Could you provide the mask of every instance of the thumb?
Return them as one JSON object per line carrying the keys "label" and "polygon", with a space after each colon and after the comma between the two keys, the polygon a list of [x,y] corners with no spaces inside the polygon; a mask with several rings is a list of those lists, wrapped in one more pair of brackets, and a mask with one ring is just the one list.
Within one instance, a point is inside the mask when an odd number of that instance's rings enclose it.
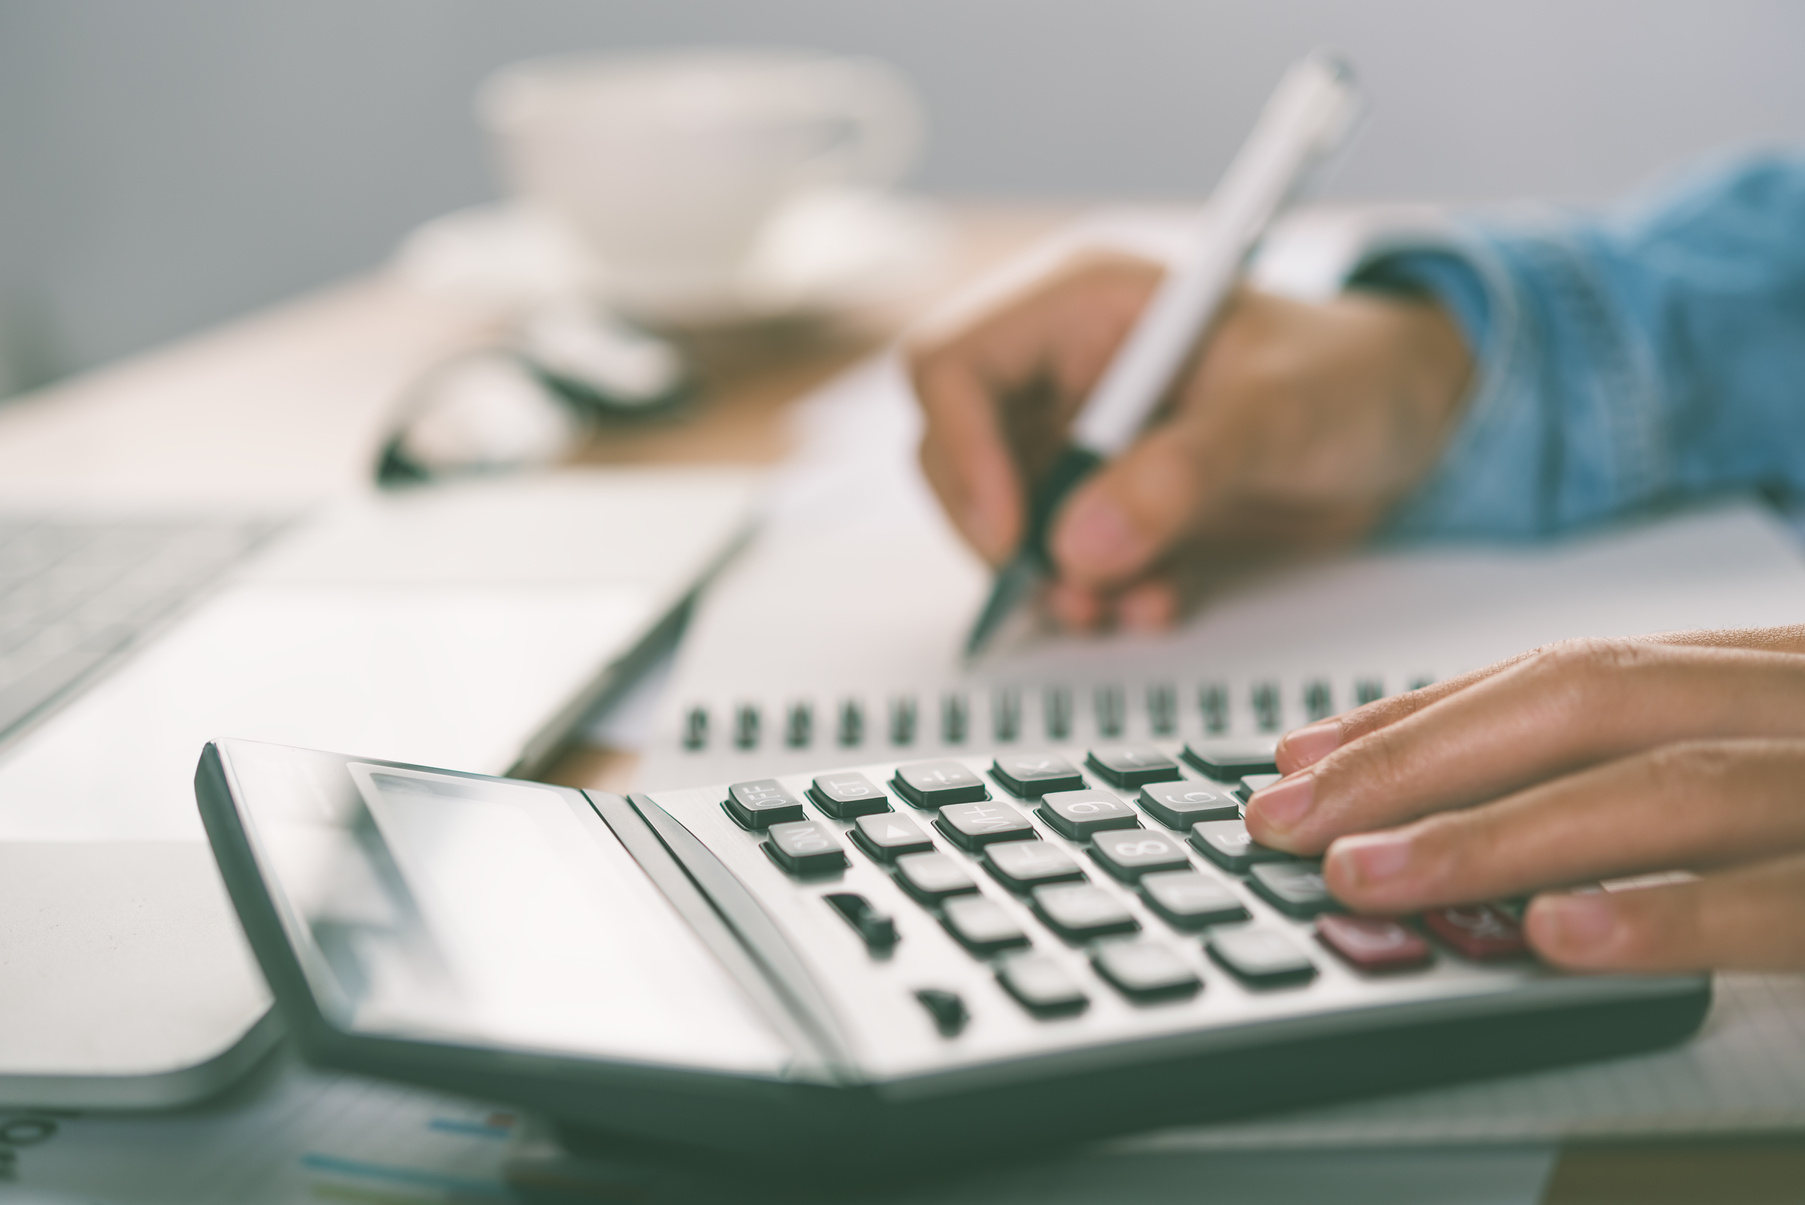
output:
{"label": "thumb", "polygon": [[1182,422],[1156,427],[1122,455],[1102,468],[1074,492],[1054,521],[1050,549],[1062,580],[1093,588],[1114,587],[1142,575],[1193,527],[1196,516],[1208,505],[1211,494],[1211,474],[1195,436]]}

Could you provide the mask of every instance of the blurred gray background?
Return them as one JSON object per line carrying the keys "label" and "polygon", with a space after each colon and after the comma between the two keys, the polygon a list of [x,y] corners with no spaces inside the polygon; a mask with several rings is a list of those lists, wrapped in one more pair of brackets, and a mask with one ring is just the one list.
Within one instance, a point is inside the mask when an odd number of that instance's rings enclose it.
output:
{"label": "blurred gray background", "polygon": [[487,71],[514,58],[570,49],[759,41],[882,55],[913,77],[930,110],[930,146],[912,185],[944,195],[1023,198],[1194,197],[1212,184],[1285,63],[1314,44],[1340,46],[1358,63],[1376,103],[1367,131],[1332,186],[1341,197],[1474,200],[1536,195],[1583,202],[1608,198],[1669,164],[1723,143],[1805,138],[1805,5],[1774,0],[998,0],[535,0],[0,0],[0,395],[91,366],[372,265],[416,222],[495,193],[470,113],[470,94]]}

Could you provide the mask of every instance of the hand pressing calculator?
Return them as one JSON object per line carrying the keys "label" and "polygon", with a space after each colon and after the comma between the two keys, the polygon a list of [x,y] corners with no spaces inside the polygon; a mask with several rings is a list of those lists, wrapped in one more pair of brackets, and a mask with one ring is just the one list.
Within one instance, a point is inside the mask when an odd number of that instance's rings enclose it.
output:
{"label": "hand pressing calculator", "polygon": [[503,1100],[551,1118],[571,1145],[619,1141],[756,1158],[802,1185],[834,1168],[925,1167],[1132,1131],[1635,1051],[1678,1040],[1697,1028],[1710,1001],[1707,977],[1567,976],[1528,956],[1512,904],[1483,904],[1401,919],[1346,915],[1325,891],[1316,865],[1251,843],[1241,820],[1242,798],[1273,770],[1270,746],[1217,740],[888,763],[698,789],[619,796],[243,741],[210,744],[196,774],[201,813],[246,933],[305,1056],[320,1064]]}

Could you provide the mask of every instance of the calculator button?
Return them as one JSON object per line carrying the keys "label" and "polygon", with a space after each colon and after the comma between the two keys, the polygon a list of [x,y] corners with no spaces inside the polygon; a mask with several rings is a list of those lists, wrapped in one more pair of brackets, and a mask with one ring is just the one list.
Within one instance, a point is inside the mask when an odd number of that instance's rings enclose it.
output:
{"label": "calculator button", "polygon": [[1465,957],[1478,961],[1490,961],[1520,956],[1528,950],[1520,925],[1501,909],[1489,904],[1476,904],[1442,909],[1424,914],[1423,920],[1433,933]]}
{"label": "calculator button", "polygon": [[1250,867],[1248,884],[1265,900],[1292,917],[1308,918],[1339,907],[1322,880],[1320,863],[1300,860],[1257,864]]}
{"label": "calculator button", "polygon": [[971,1017],[962,999],[957,993],[946,989],[918,989],[913,995],[929,1014],[942,1036],[953,1037],[962,1030]]}
{"label": "calculator button", "polygon": [[1060,1015],[1082,1011],[1088,1004],[1088,998],[1080,986],[1059,962],[1047,956],[1034,955],[1012,958],[997,971],[997,978],[1004,989],[1028,1010],[1041,1015]]}
{"label": "calculator button", "polygon": [[819,821],[805,820],[771,825],[767,831],[768,839],[765,846],[771,857],[784,869],[793,875],[801,876],[828,873],[844,869],[846,858],[839,842],[827,825]]}
{"label": "calculator button", "polygon": [[1046,885],[1033,890],[1032,897],[1037,913],[1055,932],[1070,940],[1081,940],[1092,937],[1139,930],[1139,923],[1122,903],[1111,893],[1088,883]]}
{"label": "calculator button", "polygon": [[1138,800],[1142,808],[1163,824],[1185,830],[1198,821],[1239,818],[1241,806],[1233,796],[1211,784],[1191,780],[1157,783],[1142,787]]}
{"label": "calculator button", "polygon": [[1276,741],[1270,738],[1240,738],[1210,737],[1188,743],[1183,752],[1183,758],[1207,776],[1222,782],[1236,782],[1246,774],[1277,772],[1275,759]]}
{"label": "calculator button", "polygon": [[743,782],[730,786],[729,795],[724,805],[731,815],[746,828],[762,830],[777,823],[805,820],[805,812],[801,801],[784,788],[774,779]]}
{"label": "calculator button", "polygon": [[881,813],[857,817],[852,833],[853,839],[863,850],[880,861],[890,862],[906,854],[932,851],[933,847],[931,839],[910,817],[895,813]]}
{"label": "calculator button", "polygon": [[1070,855],[1052,843],[1034,840],[1030,841],[1015,841],[992,845],[985,851],[984,860],[989,871],[1005,886],[1022,892],[1042,883],[1084,879],[1084,872]]}
{"label": "calculator button", "polygon": [[1250,924],[1212,930],[1205,943],[1207,951],[1213,959],[1244,982],[1254,986],[1274,986],[1307,981],[1318,973],[1310,958],[1284,934],[1269,928]]}
{"label": "calculator button", "polygon": [[1277,773],[1261,773],[1242,776],[1235,789],[1235,794],[1245,803],[1252,795],[1278,783],[1284,776]]}
{"label": "calculator button", "polygon": [[1000,755],[993,763],[992,773],[1004,787],[1017,796],[1025,798],[1039,798],[1047,792],[1077,790],[1085,786],[1082,776],[1068,761],[1048,754],[1034,753]]}
{"label": "calculator button", "polygon": [[1104,832],[1096,835],[1092,855],[1099,864],[1123,881],[1134,881],[1146,872],[1190,868],[1190,863],[1182,844],[1176,837],[1152,831],[1136,829],[1131,831]]}
{"label": "calculator button", "polygon": [[1290,860],[1289,854],[1253,843],[1241,819],[1199,822],[1192,827],[1190,843],[1222,868],[1237,873],[1244,873],[1252,865],[1258,863]]}
{"label": "calculator button", "polygon": [[1161,916],[1176,927],[1189,929],[1249,919],[1249,913],[1234,890],[1216,878],[1194,870],[1179,870],[1146,874],[1141,881],[1141,887],[1148,904]]}
{"label": "calculator button", "polygon": [[1429,944],[1423,937],[1395,921],[1383,918],[1352,916],[1332,913],[1319,916],[1316,921],[1316,935],[1320,942],[1360,971],[1377,972],[1409,969],[1427,964],[1432,956]]}
{"label": "calculator button", "polygon": [[1049,792],[1043,799],[1040,813],[1052,828],[1068,838],[1082,841],[1098,831],[1126,828],[1139,828],[1139,817],[1132,807],[1110,792],[1097,790]]}
{"label": "calculator button", "polygon": [[988,799],[988,792],[981,778],[961,763],[952,759],[907,764],[897,768],[893,785],[912,805],[925,810],[932,810],[946,805]]}
{"label": "calculator button", "polygon": [[940,808],[936,826],[950,839],[965,849],[974,851],[994,842],[1029,839],[1037,836],[1030,821],[1018,810],[1006,804],[987,802],[956,804]]}
{"label": "calculator button", "polygon": [[890,811],[890,804],[884,792],[869,781],[864,775],[854,772],[841,772],[815,777],[810,789],[809,795],[823,811],[837,819],[849,819],[869,814]]}
{"label": "calculator button", "polygon": [[824,897],[827,903],[847,921],[873,950],[887,949],[895,944],[899,939],[893,918],[877,910],[864,896],[854,893],[831,893]]}
{"label": "calculator button", "polygon": [[944,908],[943,921],[949,932],[973,953],[983,955],[1029,945],[1029,938],[1010,913],[994,901],[979,895],[968,895],[948,899]]}
{"label": "calculator button", "polygon": [[1093,958],[1093,965],[1101,976],[1130,998],[1145,1001],[1186,997],[1194,994],[1203,986],[1197,974],[1183,959],[1167,947],[1149,942],[1132,942],[1109,945],[1099,950]]}
{"label": "calculator button", "polygon": [[1177,763],[1156,749],[1148,746],[1114,746],[1090,750],[1086,764],[1115,787],[1133,789],[1152,782],[1179,779],[1181,773]]}
{"label": "calculator button", "polygon": [[901,856],[896,862],[898,879],[909,893],[922,902],[932,904],[951,896],[977,892],[977,884],[961,863],[942,853],[917,853]]}

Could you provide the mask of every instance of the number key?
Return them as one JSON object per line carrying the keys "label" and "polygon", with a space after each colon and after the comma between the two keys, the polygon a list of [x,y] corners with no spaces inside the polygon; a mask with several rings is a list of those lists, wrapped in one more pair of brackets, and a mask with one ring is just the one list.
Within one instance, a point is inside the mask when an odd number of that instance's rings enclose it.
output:
{"label": "number key", "polygon": [[1249,885],[1263,898],[1288,915],[1297,918],[1309,918],[1338,907],[1323,881],[1320,863],[1309,861],[1285,861],[1254,865],[1250,869]]}
{"label": "number key", "polygon": [[1254,863],[1288,860],[1291,855],[1254,843],[1241,819],[1199,822],[1192,827],[1190,843],[1224,870],[1243,874]]}
{"label": "number key", "polygon": [[1036,888],[1032,893],[1033,905],[1043,921],[1063,938],[1076,941],[1110,934],[1136,931],[1141,926],[1128,909],[1111,893],[1088,883],[1051,884]]}
{"label": "number key", "polygon": [[1137,829],[1125,832],[1105,832],[1097,835],[1092,853],[1096,861],[1119,879],[1133,882],[1146,872],[1190,868],[1190,863],[1182,845],[1177,839],[1166,834]]}
{"label": "number key", "polygon": [[1248,919],[1249,913],[1233,889],[1214,877],[1194,870],[1179,870],[1146,874],[1141,881],[1142,892],[1150,906],[1176,928],[1189,929]]}
{"label": "number key", "polygon": [[1206,942],[1206,949],[1214,960],[1249,985],[1263,987],[1305,982],[1314,977],[1318,971],[1310,959],[1283,933],[1254,923],[1213,929]]}
{"label": "number key", "polygon": [[1040,813],[1055,830],[1070,839],[1083,840],[1100,830],[1138,827],[1139,821],[1134,809],[1111,793],[1099,790],[1049,792],[1043,799]]}
{"label": "number key", "polygon": [[771,825],[767,830],[768,838],[764,845],[768,853],[777,864],[792,875],[803,876],[834,872],[845,868],[846,859],[840,844],[826,825],[817,821],[806,820]]}
{"label": "number key", "polygon": [[1010,959],[997,972],[998,980],[1005,990],[1027,1009],[1039,1015],[1060,1015],[1082,1011],[1088,1005],[1088,998],[1078,984],[1055,959],[1042,955],[1030,955]]}
{"label": "number key", "polygon": [[1084,873],[1076,862],[1063,850],[1048,842],[1034,840],[1002,843],[989,846],[983,858],[989,870],[1004,886],[1021,892],[1041,883],[1084,879]]}
{"label": "number key", "polygon": [[979,895],[966,895],[948,899],[944,908],[943,920],[948,931],[974,954],[987,955],[1005,949],[1030,945],[1030,939],[1010,913],[994,901]]}
{"label": "number key", "polygon": [[1200,821],[1240,818],[1240,808],[1237,800],[1212,784],[1191,780],[1151,784],[1142,788],[1138,797],[1141,807],[1162,823],[1174,828],[1185,829]]}
{"label": "number key", "polygon": [[1093,964],[1099,974],[1131,999],[1143,1001],[1188,997],[1196,993],[1202,985],[1198,975],[1184,960],[1165,946],[1143,941],[1111,944],[1100,950],[1093,958]]}

